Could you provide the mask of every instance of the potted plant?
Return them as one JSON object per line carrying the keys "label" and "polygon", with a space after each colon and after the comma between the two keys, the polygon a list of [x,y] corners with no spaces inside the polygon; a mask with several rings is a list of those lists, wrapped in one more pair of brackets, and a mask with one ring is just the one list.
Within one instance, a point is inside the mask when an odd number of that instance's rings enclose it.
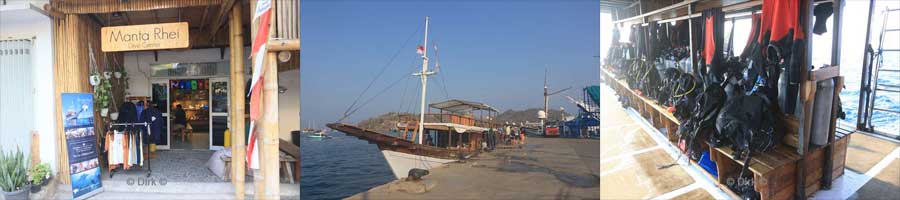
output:
{"label": "potted plant", "polygon": [[94,95],[96,107],[100,109],[100,113],[102,117],[106,117],[108,114],[109,108],[111,84],[109,79],[101,78],[97,86],[95,86]]}
{"label": "potted plant", "polygon": [[32,193],[36,193],[40,191],[42,187],[46,185],[49,181],[51,173],[50,170],[49,165],[43,163],[33,167],[29,171],[29,176],[32,184],[31,191]]}
{"label": "potted plant", "polygon": [[29,199],[28,190],[30,189],[27,174],[27,166],[29,162],[21,151],[17,149],[15,153],[11,152],[6,152],[0,149],[0,196],[7,200]]}

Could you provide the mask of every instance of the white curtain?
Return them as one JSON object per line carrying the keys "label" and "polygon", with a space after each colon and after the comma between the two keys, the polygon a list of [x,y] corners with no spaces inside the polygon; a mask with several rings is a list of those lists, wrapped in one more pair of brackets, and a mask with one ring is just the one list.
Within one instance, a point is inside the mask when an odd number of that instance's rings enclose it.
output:
{"label": "white curtain", "polygon": [[30,132],[34,129],[33,116],[33,103],[34,89],[32,85],[32,77],[31,54],[33,44],[31,40],[25,39],[19,39],[15,40],[0,40],[0,147],[5,151],[14,151],[17,147],[22,150],[24,154],[29,154],[30,150],[31,139]]}

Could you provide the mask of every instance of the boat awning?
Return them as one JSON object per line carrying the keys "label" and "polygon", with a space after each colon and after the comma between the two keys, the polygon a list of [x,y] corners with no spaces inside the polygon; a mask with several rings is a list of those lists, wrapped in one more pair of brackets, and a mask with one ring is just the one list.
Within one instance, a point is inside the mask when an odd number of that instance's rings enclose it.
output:
{"label": "boat awning", "polygon": [[460,133],[473,132],[484,132],[488,130],[487,128],[478,127],[451,123],[423,123],[424,126],[444,126],[448,127],[448,130],[451,129],[455,131]]}
{"label": "boat awning", "polygon": [[447,101],[429,104],[429,107],[443,110],[455,113],[464,113],[469,111],[480,110],[485,110],[497,112],[499,111],[490,106],[486,104],[477,102],[456,99],[452,99]]}

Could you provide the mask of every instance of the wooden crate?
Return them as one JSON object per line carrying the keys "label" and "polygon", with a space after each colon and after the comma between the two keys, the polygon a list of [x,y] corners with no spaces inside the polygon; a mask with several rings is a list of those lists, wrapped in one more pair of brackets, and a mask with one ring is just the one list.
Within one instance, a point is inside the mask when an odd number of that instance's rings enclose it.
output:
{"label": "wooden crate", "polygon": [[[753,181],[754,187],[760,194],[762,199],[792,199],[796,191],[797,164],[803,161],[805,172],[805,196],[808,197],[820,189],[824,163],[823,157],[825,149],[819,148],[812,151],[806,156],[802,157],[797,154],[794,148],[785,145],[781,145],[766,153],[755,153],[750,162],[749,172],[753,173]],[[718,183],[728,186],[737,182],[734,178],[738,176],[744,164],[741,160],[734,160],[731,156],[732,150],[728,147],[711,148],[711,159],[716,163],[719,176]],[[828,172],[832,173],[832,181],[843,174],[847,145],[851,137],[842,137],[835,140],[835,151],[832,156],[833,166]]]}

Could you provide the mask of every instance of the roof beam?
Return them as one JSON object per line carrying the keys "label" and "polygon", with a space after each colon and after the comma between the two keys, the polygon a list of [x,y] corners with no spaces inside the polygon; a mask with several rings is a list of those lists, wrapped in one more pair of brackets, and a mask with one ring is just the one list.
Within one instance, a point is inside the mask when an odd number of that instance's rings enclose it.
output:
{"label": "roof beam", "polygon": [[684,7],[692,3],[697,2],[697,0],[685,0],[685,1],[675,4],[659,9],[655,10],[625,19],[616,21],[613,23],[617,24],[625,22],[635,21],[639,21],[643,19],[645,17],[649,16],[663,12],[673,10],[679,8]]}
{"label": "roof beam", "polygon": [[141,11],[146,11],[164,9],[192,7],[199,6],[216,5],[221,4],[225,1],[234,1],[232,0],[132,0],[128,1],[114,0],[75,1],[51,0],[50,6],[52,4],[53,9],[66,14],[80,14],[103,13]]}
{"label": "roof beam", "polygon": [[221,6],[218,13],[214,19],[212,25],[211,30],[209,33],[214,37],[210,37],[210,40],[214,39],[218,32],[221,28],[228,20],[228,15],[232,9],[231,9],[237,1],[233,0],[225,0]]}

